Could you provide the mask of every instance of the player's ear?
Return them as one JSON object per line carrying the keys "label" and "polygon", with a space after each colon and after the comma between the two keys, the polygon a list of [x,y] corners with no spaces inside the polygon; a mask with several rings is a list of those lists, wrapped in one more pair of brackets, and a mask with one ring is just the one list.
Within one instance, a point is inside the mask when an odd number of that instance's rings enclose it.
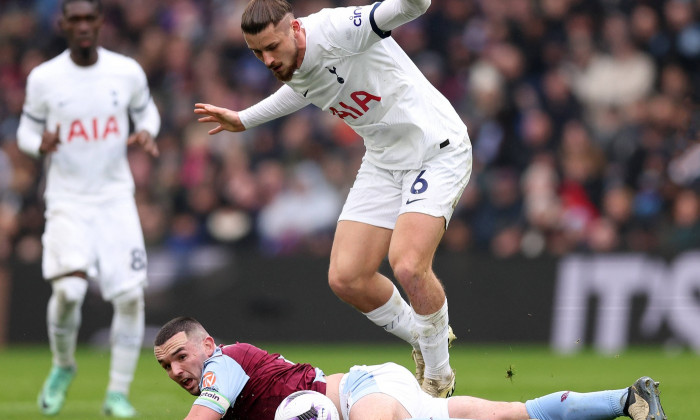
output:
{"label": "player's ear", "polygon": [[214,340],[211,336],[207,336],[204,340],[203,345],[205,352],[209,357],[213,354],[216,347],[216,344]]}
{"label": "player's ear", "polygon": [[66,21],[63,15],[60,15],[56,21],[56,26],[59,32],[60,33],[64,35],[65,35],[66,29],[65,24],[66,26]]}

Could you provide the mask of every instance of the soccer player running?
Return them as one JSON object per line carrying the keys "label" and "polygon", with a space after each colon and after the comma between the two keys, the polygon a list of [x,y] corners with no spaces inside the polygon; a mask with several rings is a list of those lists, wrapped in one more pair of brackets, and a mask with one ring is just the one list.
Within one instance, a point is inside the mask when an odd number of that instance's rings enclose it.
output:
{"label": "soccer player running", "polygon": [[[389,0],[364,6],[324,9],[307,17],[295,18],[287,0],[251,0],[243,12],[241,27],[248,46],[284,85],[272,95],[254,106],[240,112],[205,104],[195,104],[195,112],[201,116],[198,121],[219,123],[209,134],[216,134],[224,130],[239,132],[293,112],[311,103],[341,119],[364,139],[366,150],[360,169],[339,218],[330,257],[329,284],[336,295],[362,312],[373,322],[412,345],[417,378],[426,392],[434,396],[447,397],[454,391],[455,375],[449,364],[448,344],[454,337],[448,323],[448,306],[444,289],[432,269],[432,260],[458,200],[470,177],[472,161],[471,146],[466,127],[448,100],[433,87],[390,35],[391,30],[420,16],[429,6],[431,0]],[[377,271],[387,254],[395,278],[408,296],[409,304],[402,297],[392,281]]]}
{"label": "soccer player running", "polygon": [[[144,71],[134,60],[97,46],[98,34],[103,21],[100,0],[63,0],[59,25],[69,46],[65,52],[33,69],[28,78],[24,108],[17,134],[19,148],[32,156],[47,157],[48,165],[45,194],[46,224],[43,236],[43,277],[51,282],[52,291],[47,310],[47,327],[53,358],[53,366],[38,398],[39,409],[46,415],[56,415],[63,406],[67,390],[76,373],[75,349],[81,318],[81,308],[88,285],[88,278],[97,278],[103,298],[112,303],[114,310],[111,328],[111,358],[110,377],[103,409],[105,414],[121,418],[132,417],[137,413],[127,398],[138,360],[144,332],[144,301],[143,288],[146,282],[146,257],[143,237],[134,199],[134,185],[126,155],[127,145],[138,144],[153,156],[159,155],[154,139],[160,127],[160,115],[150,95]],[[129,136],[129,116],[134,123],[135,132]]]}
{"label": "soccer player running", "polygon": [[307,364],[292,363],[278,354],[271,354],[250,344],[217,345],[202,325],[193,318],[179,317],[170,321],[161,328],[154,341],[154,355],[171,379],[191,394],[197,397],[186,419],[231,419],[272,420],[278,406],[284,398],[296,391],[311,390],[324,394],[331,399],[344,420],[378,420],[433,419],[524,420],[528,419],[551,420],[611,420],[624,415],[636,420],[666,420],[665,415],[660,403],[658,384],[648,377],[639,378],[630,388],[584,393],[561,391],[523,402],[497,402],[469,396],[453,396],[446,399],[433,397],[424,392],[408,370],[394,363],[370,366],[354,366],[346,373],[325,375],[321,369]]}

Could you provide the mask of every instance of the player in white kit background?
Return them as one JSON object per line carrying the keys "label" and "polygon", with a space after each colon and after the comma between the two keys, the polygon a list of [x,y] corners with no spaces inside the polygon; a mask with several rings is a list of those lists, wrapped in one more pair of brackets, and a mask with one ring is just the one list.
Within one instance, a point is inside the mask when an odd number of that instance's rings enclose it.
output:
{"label": "player in white kit background", "polygon": [[[444,288],[432,269],[433,257],[459,198],[471,175],[471,146],[465,125],[447,99],[434,88],[390,35],[390,31],[424,14],[431,0],[387,0],[369,5],[324,9],[307,17],[295,18],[287,0],[251,0],[243,13],[241,26],[248,46],[284,85],[272,95],[254,106],[239,112],[207,104],[195,104],[195,113],[200,115],[199,121],[219,123],[209,134],[215,134],[224,130],[239,132],[293,112],[311,104],[340,118],[363,138],[367,151],[339,219],[330,258],[329,284],[337,296],[363,313],[373,322],[412,345],[417,378],[425,391],[434,396],[449,396],[454,390],[455,376],[449,362],[448,342],[454,338],[448,323],[448,308]],[[403,299],[391,280],[378,272],[380,264],[387,255],[395,277],[408,297],[410,304]]]}
{"label": "player in white kit background", "polygon": [[[103,298],[113,304],[114,312],[111,328],[111,363],[107,392],[103,408],[105,414],[116,417],[132,417],[137,413],[127,398],[142,345],[144,330],[144,287],[146,283],[146,256],[143,237],[134,199],[134,184],[126,154],[128,145],[138,144],[154,157],[159,153],[154,139],[160,127],[160,117],[149,91],[145,74],[136,61],[97,46],[98,35],[103,19],[100,0],[63,0],[59,26],[67,41],[68,50],[33,69],[27,80],[26,96],[17,136],[19,148],[29,155],[45,159],[47,166],[45,197],[46,207],[46,224],[43,236],[43,277],[51,283],[52,291],[47,310],[47,327],[53,358],[52,368],[38,398],[39,409],[46,415],[58,414],[64,404],[66,392],[76,373],[75,347],[81,320],[81,308],[88,286],[88,278],[97,280]],[[129,134],[130,117],[135,129]]]}

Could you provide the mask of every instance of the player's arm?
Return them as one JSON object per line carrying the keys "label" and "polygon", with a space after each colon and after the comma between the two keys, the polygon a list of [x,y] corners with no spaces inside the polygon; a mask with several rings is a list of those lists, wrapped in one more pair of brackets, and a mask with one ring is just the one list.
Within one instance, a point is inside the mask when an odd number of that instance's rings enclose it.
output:
{"label": "player's arm", "polygon": [[153,156],[158,156],[159,152],[155,139],[159,131],[161,122],[160,115],[151,95],[148,86],[146,76],[141,67],[136,64],[136,69],[137,85],[142,87],[133,93],[129,106],[129,114],[134,124],[134,132],[127,140],[127,145],[137,144],[141,145],[145,151]]}
{"label": "player's arm", "polygon": [[25,101],[17,133],[18,146],[20,150],[29,155],[35,157],[48,153],[56,151],[60,141],[59,134],[60,128],[58,124],[53,131],[46,130],[46,124],[47,108],[40,99],[40,88],[34,73],[30,73],[27,84]]}
{"label": "player's arm", "polygon": [[31,117],[23,113],[21,117],[17,133],[18,146],[20,150],[29,155],[34,157],[38,157],[56,151],[60,143],[60,125],[56,126],[55,131],[44,130],[44,123],[38,122]]}
{"label": "player's arm", "polygon": [[284,85],[271,95],[258,103],[242,111],[238,112],[224,108],[202,103],[195,104],[195,108],[194,113],[203,116],[197,120],[200,122],[212,122],[220,124],[209,132],[209,134],[215,134],[225,130],[235,132],[240,132],[294,112],[302,108],[310,103],[306,98],[295,92],[288,85]]}
{"label": "player's arm", "polygon": [[383,31],[388,32],[404,24],[417,18],[426,12],[431,3],[431,0],[385,0],[377,5],[372,13],[372,18],[377,27]]}
{"label": "player's arm", "polygon": [[221,418],[221,414],[217,412],[210,408],[200,405],[193,405],[185,420],[218,420]]}

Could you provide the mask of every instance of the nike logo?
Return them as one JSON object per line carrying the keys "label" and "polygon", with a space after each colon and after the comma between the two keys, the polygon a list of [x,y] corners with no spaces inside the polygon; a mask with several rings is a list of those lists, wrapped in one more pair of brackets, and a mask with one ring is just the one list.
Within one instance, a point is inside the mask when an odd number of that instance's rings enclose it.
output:
{"label": "nike logo", "polygon": [[408,199],[407,199],[406,203],[407,205],[417,201],[423,200],[426,198],[420,198],[416,199],[412,199],[414,200]]}
{"label": "nike logo", "polygon": [[303,94],[304,97],[306,97],[309,90],[307,89]]}

